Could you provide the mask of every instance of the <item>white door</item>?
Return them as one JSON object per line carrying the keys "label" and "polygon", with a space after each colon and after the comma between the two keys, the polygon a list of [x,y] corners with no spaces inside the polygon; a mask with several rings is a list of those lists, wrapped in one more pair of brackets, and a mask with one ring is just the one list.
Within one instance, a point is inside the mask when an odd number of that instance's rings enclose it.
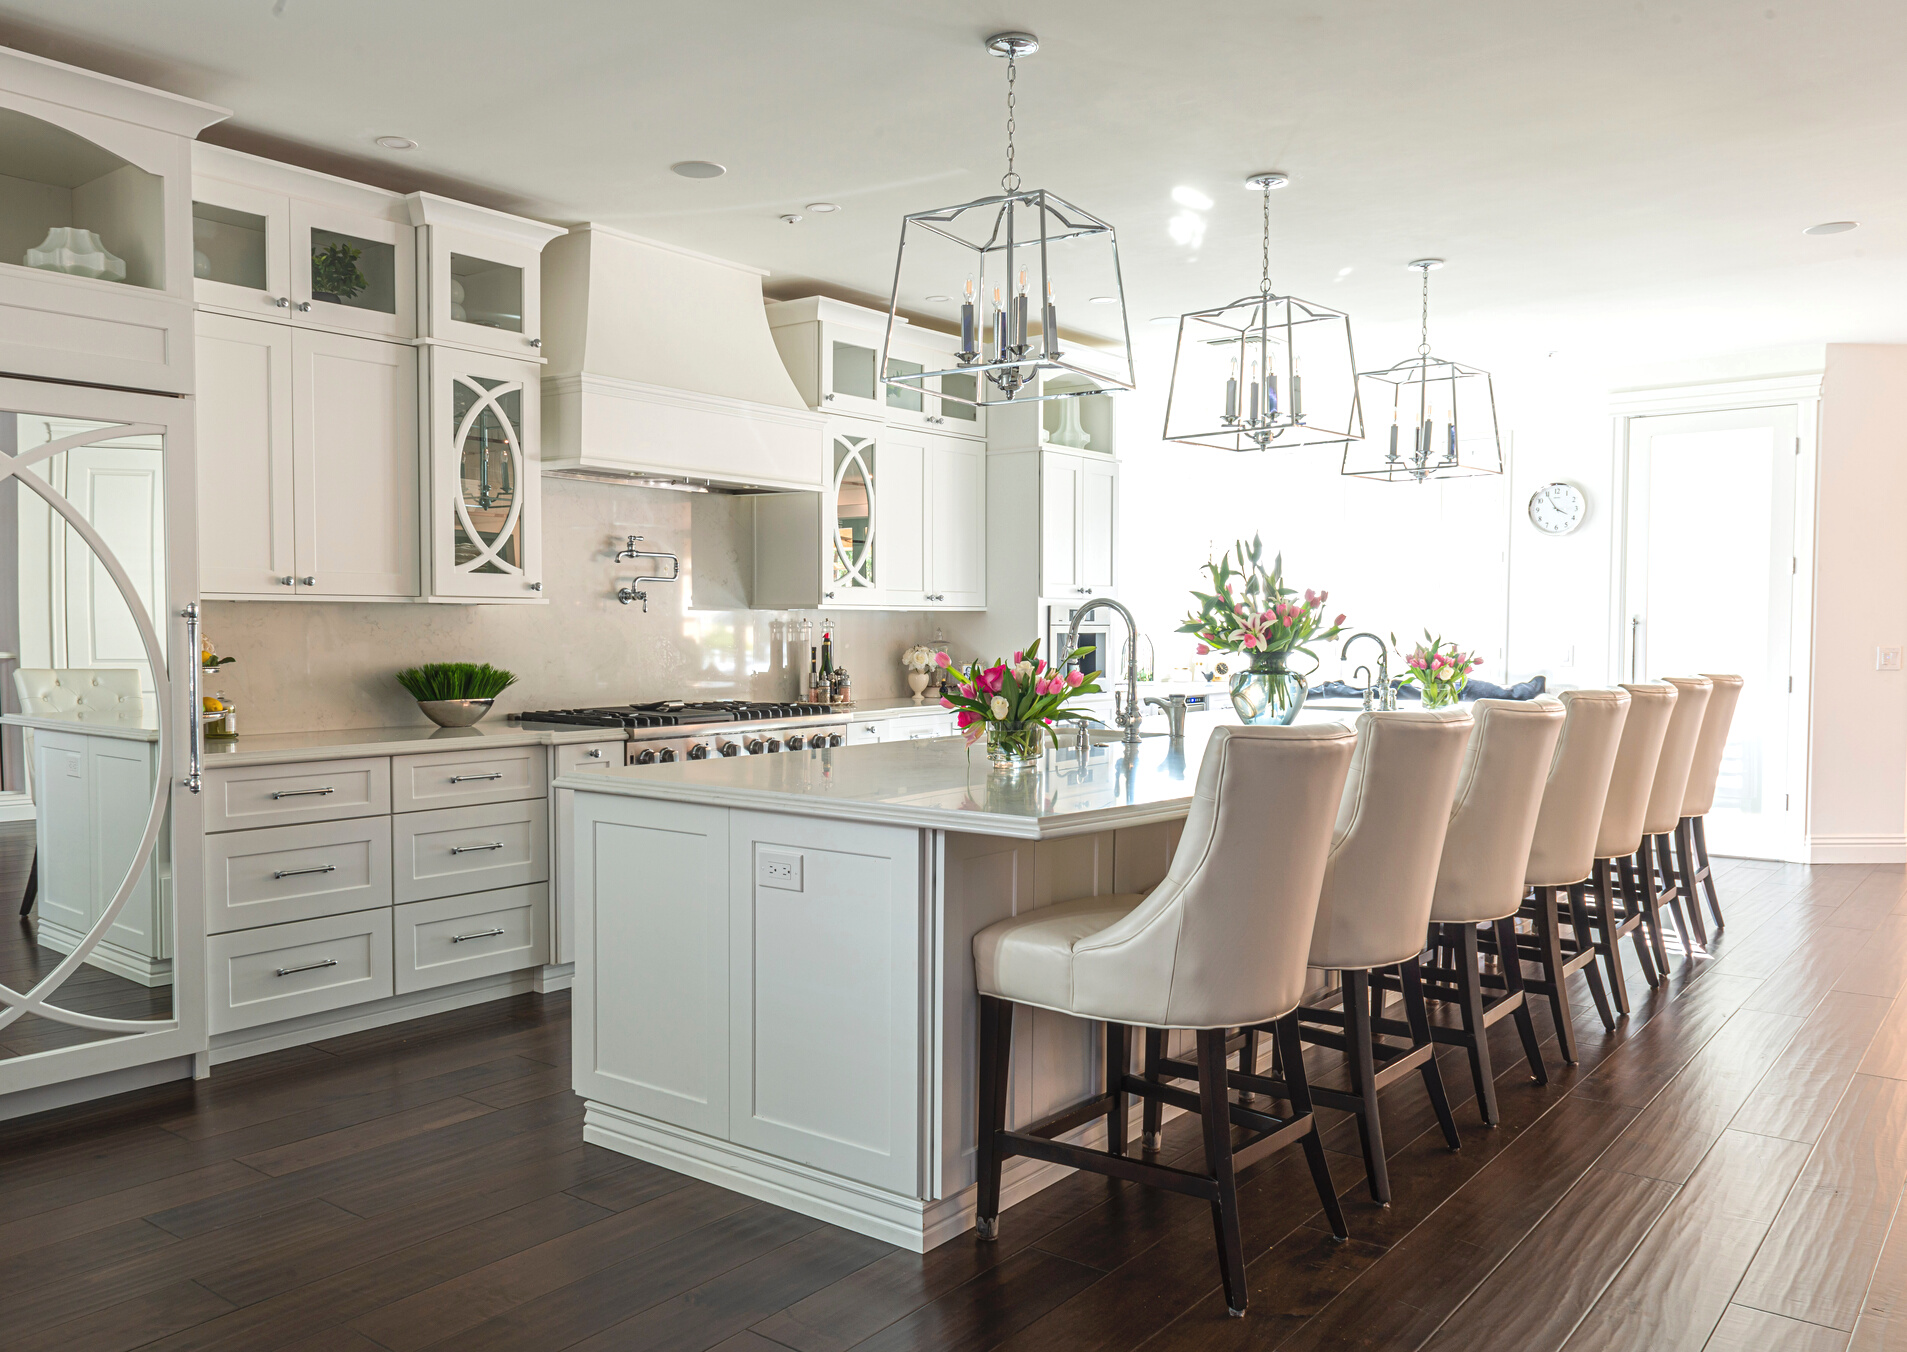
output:
{"label": "white door", "polygon": [[1115,581],[1114,571],[1117,463],[1099,456],[1083,456],[1081,462],[1078,584],[1089,594],[1102,595],[1112,591]]}
{"label": "white door", "polygon": [[936,606],[979,608],[985,606],[985,445],[944,436],[934,438],[928,451],[927,470],[928,589]]}
{"label": "white door", "polygon": [[201,583],[205,594],[220,596],[290,596],[294,589],[293,502],[293,331],[286,325],[203,313],[197,325],[198,471],[202,520],[200,535]]}
{"label": "white door", "polygon": [[1741,674],[1746,682],[1735,713],[1707,830],[1713,853],[1782,858],[1798,833],[1802,804],[1788,773],[1792,618],[1794,606],[1797,408],[1788,405],[1730,411],[1638,417],[1627,420],[1627,510],[1624,570],[1625,651],[1620,678],[1643,681],[1705,672]]}
{"label": "white door", "polygon": [[1082,473],[1081,456],[1046,451],[1041,457],[1041,589],[1043,596],[1058,597],[1079,595],[1081,586],[1078,568],[1080,509],[1082,497]]}
{"label": "white door", "polygon": [[409,346],[342,334],[297,329],[293,334],[292,455],[295,484],[295,572],[299,594],[346,597],[411,597],[419,595],[418,496],[419,491],[416,350]]}

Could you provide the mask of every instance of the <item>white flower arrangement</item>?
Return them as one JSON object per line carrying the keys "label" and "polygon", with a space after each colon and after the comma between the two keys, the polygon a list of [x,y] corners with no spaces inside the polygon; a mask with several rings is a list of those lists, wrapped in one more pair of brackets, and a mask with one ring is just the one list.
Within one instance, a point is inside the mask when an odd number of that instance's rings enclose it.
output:
{"label": "white flower arrangement", "polygon": [[939,664],[937,659],[941,656],[939,650],[924,644],[918,644],[906,649],[901,659],[904,669],[911,671],[930,672],[936,670]]}

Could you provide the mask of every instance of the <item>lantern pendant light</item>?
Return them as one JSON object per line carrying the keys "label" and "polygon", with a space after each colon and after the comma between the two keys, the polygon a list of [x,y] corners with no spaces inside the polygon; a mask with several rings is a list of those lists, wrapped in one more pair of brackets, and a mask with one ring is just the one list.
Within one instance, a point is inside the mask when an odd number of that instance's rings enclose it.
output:
{"label": "lantern pendant light", "polygon": [[1443,259],[1422,258],[1408,264],[1423,274],[1418,354],[1387,369],[1360,374],[1361,397],[1379,421],[1382,432],[1359,446],[1346,448],[1341,471],[1346,476],[1417,482],[1504,472],[1491,375],[1480,369],[1433,356],[1428,339],[1428,273],[1443,266]]}
{"label": "lantern pendant light", "polygon": [[[1017,61],[1038,51],[1038,39],[1029,33],[1005,32],[987,38],[986,49],[1007,61],[1006,169],[997,195],[904,216],[882,355],[882,377],[892,401],[918,408],[923,398],[974,406],[1071,398],[1133,389],[1135,383],[1115,232],[1110,224],[1043,189],[1025,189],[1015,167]],[[894,357],[896,330],[910,322],[908,313],[941,319],[960,336],[953,366]],[[1058,315],[1066,309],[1069,329],[1063,336]]]}
{"label": "lantern pendant light", "polygon": [[1346,442],[1363,436],[1349,316],[1329,307],[1274,293],[1269,273],[1270,196],[1289,181],[1285,174],[1267,171],[1248,177],[1245,185],[1262,193],[1261,276],[1257,293],[1216,308],[1182,314],[1164,427],[1165,440],[1235,451],[1249,451]]}

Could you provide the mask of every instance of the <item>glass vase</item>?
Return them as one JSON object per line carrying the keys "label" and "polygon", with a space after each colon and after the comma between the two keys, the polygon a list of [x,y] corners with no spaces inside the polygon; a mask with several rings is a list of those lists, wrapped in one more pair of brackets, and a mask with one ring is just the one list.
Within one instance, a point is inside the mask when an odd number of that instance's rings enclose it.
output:
{"label": "glass vase", "polygon": [[1308,684],[1304,678],[1288,669],[1288,652],[1274,652],[1253,656],[1251,668],[1231,676],[1230,697],[1235,711],[1243,723],[1258,725],[1290,725],[1302,708],[1308,694]]}
{"label": "glass vase", "polygon": [[1446,682],[1430,680],[1420,685],[1423,705],[1427,710],[1455,706],[1460,701],[1463,689],[1467,684],[1467,680],[1459,680]]}
{"label": "glass vase", "polygon": [[997,769],[1010,770],[1038,764],[1044,751],[1047,735],[1047,726],[1039,722],[988,722],[986,737],[989,762]]}

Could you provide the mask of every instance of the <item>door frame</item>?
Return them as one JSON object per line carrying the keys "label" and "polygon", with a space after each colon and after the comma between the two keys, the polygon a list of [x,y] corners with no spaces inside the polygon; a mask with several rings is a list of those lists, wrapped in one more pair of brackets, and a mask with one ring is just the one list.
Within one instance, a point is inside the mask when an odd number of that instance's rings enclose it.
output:
{"label": "door frame", "polygon": [[168,673],[158,775],[169,798],[172,867],[173,955],[172,1018],[154,1022],[154,1031],[0,1061],[0,1120],[66,1103],[203,1072],[207,1040],[202,864],[202,802],[196,793],[181,791],[189,734],[196,721],[190,663],[196,663],[183,612],[198,597],[197,502],[192,399],[0,376],[0,407],[98,421],[155,424],[164,428],[165,550],[166,584],[160,612],[151,616],[154,628],[164,636]]}
{"label": "door frame", "polygon": [[1793,408],[1796,416],[1794,523],[1795,578],[1789,625],[1791,691],[1784,784],[1779,787],[1793,805],[1778,857],[1791,862],[1807,862],[1812,835],[1810,787],[1811,704],[1819,436],[1823,373],[1818,371],[1735,381],[1616,391],[1610,401],[1613,440],[1612,523],[1608,586],[1609,678],[1613,684],[1627,680],[1631,653],[1627,585],[1633,424],[1640,419],[1683,414],[1720,413],[1779,407]]}

